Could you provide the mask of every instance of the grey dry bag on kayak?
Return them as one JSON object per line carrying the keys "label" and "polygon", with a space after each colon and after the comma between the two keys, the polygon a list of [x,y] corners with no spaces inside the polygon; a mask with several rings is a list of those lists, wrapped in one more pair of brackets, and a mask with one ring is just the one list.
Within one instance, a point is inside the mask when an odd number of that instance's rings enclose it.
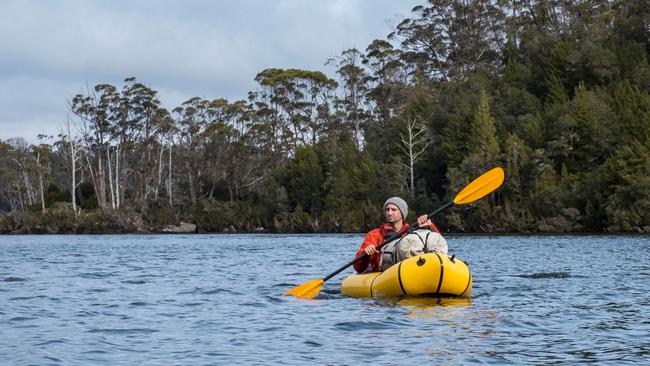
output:
{"label": "grey dry bag on kayak", "polygon": [[381,251],[380,270],[383,271],[387,269],[391,266],[403,260],[416,255],[425,253],[434,252],[447,255],[448,247],[446,241],[439,233],[426,229],[418,229],[398,240],[394,240],[383,247]]}

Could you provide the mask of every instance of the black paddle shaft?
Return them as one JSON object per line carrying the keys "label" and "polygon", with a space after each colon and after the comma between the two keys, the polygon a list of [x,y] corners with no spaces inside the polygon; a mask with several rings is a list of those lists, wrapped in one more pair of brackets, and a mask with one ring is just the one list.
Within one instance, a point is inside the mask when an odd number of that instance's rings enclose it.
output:
{"label": "black paddle shaft", "polygon": [[[417,220],[406,229],[392,234],[380,244],[376,246],[378,250],[390,242],[404,235],[412,232],[417,229]],[[355,258],[327,276],[323,278],[323,282],[327,281],[355,263],[369,256],[365,252],[363,254]],[[454,203],[453,201],[446,204],[435,211],[429,214],[428,217],[430,219],[437,214],[442,211],[452,206]]]}

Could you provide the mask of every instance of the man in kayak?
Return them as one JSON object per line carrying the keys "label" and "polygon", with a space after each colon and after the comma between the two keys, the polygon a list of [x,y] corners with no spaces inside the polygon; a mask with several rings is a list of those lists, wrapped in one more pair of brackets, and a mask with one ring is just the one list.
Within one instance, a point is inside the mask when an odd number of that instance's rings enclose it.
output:
{"label": "man in kayak", "polygon": [[[408,212],[408,205],[404,200],[398,197],[391,197],[384,203],[385,221],[383,225],[368,232],[361,246],[357,252],[356,257],[364,253],[369,256],[355,263],[354,268],[359,273],[380,271],[381,251],[376,249],[376,246],[384,241],[387,236],[406,229],[409,225],[406,219]],[[431,221],[425,213],[417,219],[417,224],[419,228],[428,229],[439,234],[440,232],[436,226]]]}

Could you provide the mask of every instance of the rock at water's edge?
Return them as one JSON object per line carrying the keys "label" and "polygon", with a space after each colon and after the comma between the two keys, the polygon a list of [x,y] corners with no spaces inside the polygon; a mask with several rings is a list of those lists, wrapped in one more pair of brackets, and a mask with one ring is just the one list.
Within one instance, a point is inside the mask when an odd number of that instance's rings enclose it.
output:
{"label": "rock at water's edge", "polygon": [[179,226],[173,225],[169,225],[163,228],[162,231],[164,233],[192,233],[196,232],[196,225],[191,223],[189,223],[181,222]]}

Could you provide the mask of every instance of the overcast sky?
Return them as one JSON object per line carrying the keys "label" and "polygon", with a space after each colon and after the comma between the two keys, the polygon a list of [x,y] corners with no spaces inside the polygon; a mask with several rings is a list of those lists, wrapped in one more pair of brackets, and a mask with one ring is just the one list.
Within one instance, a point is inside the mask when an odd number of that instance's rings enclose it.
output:
{"label": "overcast sky", "polygon": [[38,133],[55,135],[60,131],[67,114],[66,100],[90,86],[108,82],[121,88],[123,78],[134,76],[157,91],[164,107],[171,109],[193,96],[208,98],[224,97],[233,100],[246,98],[247,92],[256,88],[254,78],[257,73],[268,67],[320,70],[334,77],[334,67],[323,65],[328,58],[338,55],[342,50],[353,47],[363,50],[374,39],[385,39],[394,24],[410,14],[410,9],[425,1],[419,0],[258,0],[182,1],[52,1],[0,0],[0,139],[23,137],[34,143]]}

